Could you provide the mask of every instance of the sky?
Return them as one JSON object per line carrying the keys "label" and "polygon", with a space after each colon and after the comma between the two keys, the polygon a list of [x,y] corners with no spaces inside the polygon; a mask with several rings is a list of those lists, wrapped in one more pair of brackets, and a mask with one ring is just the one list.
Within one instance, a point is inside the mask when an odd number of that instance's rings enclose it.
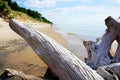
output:
{"label": "sky", "polygon": [[12,0],[15,1],[22,7],[24,7],[28,9],[36,10],[41,13],[42,13],[42,15],[51,21],[59,28],[65,31],[70,32],[76,33],[79,34],[85,34],[97,35],[101,35],[105,29],[106,27],[104,23],[104,19],[108,17],[109,16],[111,16],[116,19],[120,16],[120,0]]}

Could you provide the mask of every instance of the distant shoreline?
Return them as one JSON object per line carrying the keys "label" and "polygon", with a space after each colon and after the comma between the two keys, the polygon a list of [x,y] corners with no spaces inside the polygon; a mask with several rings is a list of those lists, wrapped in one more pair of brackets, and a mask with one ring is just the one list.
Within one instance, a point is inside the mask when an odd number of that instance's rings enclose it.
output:
{"label": "distant shoreline", "polygon": [[71,33],[81,36],[79,37],[83,37],[85,39],[89,40],[96,41],[96,38],[102,37],[102,36],[105,32],[105,27],[98,27],[100,28],[91,27],[90,29],[85,26],[86,27],[84,27],[77,25],[78,26],[72,25],[64,25],[58,26],[60,25],[55,25],[55,28],[59,29],[57,30],[62,30],[62,31],[67,33]]}

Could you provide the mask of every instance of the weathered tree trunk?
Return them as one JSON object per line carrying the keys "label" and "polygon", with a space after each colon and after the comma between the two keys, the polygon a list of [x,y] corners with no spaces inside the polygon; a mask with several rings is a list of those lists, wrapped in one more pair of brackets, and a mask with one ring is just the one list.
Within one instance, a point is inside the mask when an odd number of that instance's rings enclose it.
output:
{"label": "weathered tree trunk", "polygon": [[[120,62],[120,23],[119,23],[111,17],[108,17],[105,21],[106,26],[107,24],[107,28],[106,32],[100,40],[96,42],[88,41],[84,41],[84,45],[85,45],[89,55],[87,61],[86,61],[89,66],[94,69],[96,69],[100,66],[112,64],[110,63],[115,62]],[[111,56],[110,57],[110,52],[111,46],[114,40],[118,40],[117,41],[119,44],[116,52],[114,58],[113,56],[113,60]]]}
{"label": "weathered tree trunk", "polygon": [[[17,71],[13,69],[5,69],[4,73],[3,74],[3,79],[0,79],[1,80],[7,80],[4,78],[8,77],[9,78],[14,76],[19,77],[20,77],[20,80],[48,80],[46,79],[45,79],[33,76],[34,75],[28,75],[20,71]],[[7,77],[4,77],[5,76]],[[12,80],[12,79],[11,78],[11,80]],[[17,79],[16,78],[16,80],[17,80]]]}
{"label": "weathered tree trunk", "polygon": [[78,59],[75,55],[63,47],[55,41],[54,40],[39,32],[34,30],[28,26],[19,22],[16,20],[11,20],[9,24],[12,29],[26,40],[36,53],[37,54],[42,58],[42,59],[54,73],[58,76],[60,80],[104,80],[100,75],[96,73],[97,72],[93,70],[82,61]]}
{"label": "weathered tree trunk", "polygon": [[111,62],[113,63],[120,62],[120,43],[119,41],[118,46],[116,52]]}
{"label": "weathered tree trunk", "polygon": [[120,62],[120,23],[113,19],[113,18],[110,17],[106,19],[106,25],[110,27],[114,27],[113,31],[112,29],[111,29],[115,34],[116,35],[112,35],[116,37],[115,40],[117,40],[118,44],[118,47],[116,51],[115,55],[112,60],[112,62],[116,63],[114,62]]}
{"label": "weathered tree trunk", "polygon": [[98,73],[106,80],[120,80],[120,63],[113,63],[115,64],[106,65],[108,66],[103,66],[98,68],[97,73]]}

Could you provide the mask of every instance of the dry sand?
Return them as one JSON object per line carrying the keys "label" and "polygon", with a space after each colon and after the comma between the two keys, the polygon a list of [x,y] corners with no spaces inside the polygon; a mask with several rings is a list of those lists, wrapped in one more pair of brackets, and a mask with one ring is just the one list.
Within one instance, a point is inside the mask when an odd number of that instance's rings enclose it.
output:
{"label": "dry sand", "polygon": [[[6,68],[10,68],[22,71],[26,73],[31,74],[37,76],[43,76],[45,72],[47,67],[45,63],[39,58],[29,46],[22,38],[9,28],[9,24],[2,19],[0,17],[0,73]],[[63,40],[63,37],[59,34],[54,31],[53,31],[52,27],[48,24],[43,24],[35,25],[37,24],[32,24],[34,28],[35,28],[40,31],[46,34],[54,39],[61,44],[66,47],[66,42],[64,38]]]}

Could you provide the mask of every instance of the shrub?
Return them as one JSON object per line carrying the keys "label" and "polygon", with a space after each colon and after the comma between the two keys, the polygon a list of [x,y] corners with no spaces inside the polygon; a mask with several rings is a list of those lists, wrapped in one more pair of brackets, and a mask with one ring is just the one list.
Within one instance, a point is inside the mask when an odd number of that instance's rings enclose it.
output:
{"label": "shrub", "polygon": [[7,2],[5,1],[0,0],[0,11],[1,13],[9,18],[12,18],[13,17],[11,13],[12,11]]}

